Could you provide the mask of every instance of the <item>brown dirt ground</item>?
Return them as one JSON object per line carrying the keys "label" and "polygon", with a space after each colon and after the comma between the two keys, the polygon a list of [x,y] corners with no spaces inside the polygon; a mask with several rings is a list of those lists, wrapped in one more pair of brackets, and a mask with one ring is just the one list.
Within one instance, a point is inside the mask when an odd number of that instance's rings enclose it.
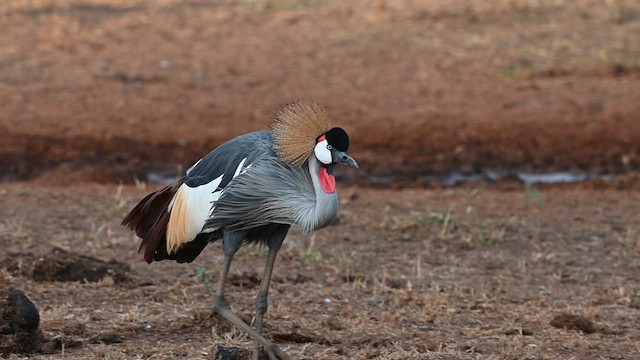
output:
{"label": "brown dirt ground", "polygon": [[[640,357],[640,283],[640,227],[636,219],[640,205],[639,193],[615,190],[543,189],[528,205],[526,192],[483,189],[411,190],[378,190],[342,188],[342,209],[336,224],[317,232],[313,239],[300,239],[293,233],[280,252],[271,291],[267,334],[297,359],[632,359]],[[246,336],[210,315],[213,290],[222,258],[218,243],[211,245],[191,266],[165,262],[147,265],[136,252],[137,239],[118,225],[124,213],[151,189],[96,185],[76,188],[4,185],[2,195],[0,241],[11,252],[3,262],[23,265],[3,270],[0,285],[16,287],[26,292],[39,308],[45,337],[66,343],[65,351],[33,358],[209,358],[218,345],[252,348]],[[28,254],[45,257],[54,246],[84,255],[128,264],[127,281],[117,282],[112,275],[97,283],[36,281],[24,269],[30,267]],[[250,320],[265,252],[257,248],[243,249],[234,261],[228,299],[244,319]],[[566,320],[567,329],[551,326],[553,319],[565,313],[580,316],[593,323],[581,331],[570,328],[573,321]]]}
{"label": "brown dirt ground", "polygon": [[[640,357],[640,242],[638,176],[640,154],[640,3],[633,0],[360,1],[357,6],[343,1],[13,0],[0,2],[0,222],[0,287],[14,286],[24,291],[38,306],[50,354],[35,354],[34,359],[211,358],[219,345],[251,349],[249,338],[211,315],[210,303],[221,257],[218,244],[212,244],[193,265],[162,262],[150,266],[141,261],[134,236],[118,225],[122,217],[140,198],[159,185],[142,182],[149,172],[174,176],[218,144],[238,134],[265,128],[274,108],[291,98],[312,97],[327,105],[335,123],[350,131],[353,155],[363,166],[357,173],[342,168],[341,211],[336,223],[307,240],[291,236],[278,257],[266,332],[296,359],[635,359]],[[566,170],[624,174],[614,182],[524,189],[518,183],[426,190],[414,181],[411,189],[372,189],[365,186],[373,176],[396,175],[409,181],[428,173],[529,170],[536,171]],[[264,251],[244,248],[235,260],[228,298],[240,316],[250,321]],[[62,260],[91,261],[97,258],[96,267],[114,266],[97,282],[55,282],[50,274],[71,274]]]}

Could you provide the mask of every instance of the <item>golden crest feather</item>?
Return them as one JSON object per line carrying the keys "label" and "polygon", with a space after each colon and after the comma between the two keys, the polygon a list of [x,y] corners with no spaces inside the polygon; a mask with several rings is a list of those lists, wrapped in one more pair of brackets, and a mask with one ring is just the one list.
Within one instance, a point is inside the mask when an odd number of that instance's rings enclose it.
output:
{"label": "golden crest feather", "polygon": [[275,112],[271,126],[273,135],[274,149],[279,156],[286,162],[295,166],[300,166],[306,161],[313,151],[318,137],[328,131],[331,127],[326,110],[319,104],[310,100],[303,99],[284,105]]}

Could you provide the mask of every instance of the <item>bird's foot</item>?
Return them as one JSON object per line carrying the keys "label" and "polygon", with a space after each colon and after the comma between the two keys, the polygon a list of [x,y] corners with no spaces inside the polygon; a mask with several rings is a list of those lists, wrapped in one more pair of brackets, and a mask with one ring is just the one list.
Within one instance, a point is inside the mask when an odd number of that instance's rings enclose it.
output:
{"label": "bird's foot", "polygon": [[264,348],[264,352],[262,349],[255,349],[254,356],[254,360],[263,360],[265,359],[264,355],[266,354],[269,360],[291,360],[291,358],[285,353],[276,345],[272,343]]}
{"label": "bird's foot", "polygon": [[214,298],[213,305],[213,309],[218,312],[223,309],[229,309],[229,306],[224,296],[225,295],[216,295]]}

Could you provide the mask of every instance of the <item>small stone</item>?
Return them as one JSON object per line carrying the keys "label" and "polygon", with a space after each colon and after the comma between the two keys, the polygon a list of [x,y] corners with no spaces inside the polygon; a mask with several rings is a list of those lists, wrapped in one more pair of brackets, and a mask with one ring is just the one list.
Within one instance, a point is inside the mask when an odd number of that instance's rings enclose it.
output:
{"label": "small stone", "polygon": [[234,347],[227,347],[218,345],[216,348],[216,352],[212,360],[237,360],[242,358],[241,349]]}
{"label": "small stone", "polygon": [[0,354],[7,354],[12,353],[27,354],[37,352],[41,347],[44,340],[42,333],[38,329],[40,319],[38,311],[35,306],[22,291],[12,288],[7,289],[0,289]]}
{"label": "small stone", "polygon": [[14,333],[26,331],[35,331],[38,327],[40,318],[38,311],[33,303],[27,297],[23,292],[14,288],[1,291],[2,299],[0,299],[0,321],[2,325],[2,333]]}

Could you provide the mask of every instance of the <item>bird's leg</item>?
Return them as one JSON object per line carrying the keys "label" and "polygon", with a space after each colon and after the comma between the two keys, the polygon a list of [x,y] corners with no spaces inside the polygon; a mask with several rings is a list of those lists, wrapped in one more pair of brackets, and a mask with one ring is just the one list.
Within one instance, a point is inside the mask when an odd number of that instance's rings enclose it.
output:
{"label": "bird's leg", "polygon": [[214,298],[213,307],[218,313],[244,331],[265,348],[271,360],[290,360],[292,359],[278,348],[275,344],[268,340],[253,328],[247,324],[235,314],[231,310],[224,296],[224,289],[228,273],[233,255],[225,255],[223,270],[218,287],[218,291]]}
{"label": "bird's leg", "polygon": [[219,280],[217,292],[214,298],[214,302],[213,306],[216,311],[220,312],[219,309],[223,307],[229,307],[224,296],[224,289],[228,275],[228,274],[233,257],[233,255],[228,255],[230,256],[225,255],[223,265],[223,270]]}
{"label": "bird's leg", "polygon": [[231,264],[232,256],[225,255],[223,267],[223,270],[218,287],[218,291],[214,298],[213,308],[226,319],[230,321],[253,337],[255,338],[256,331],[231,311],[229,305],[224,296],[224,289],[229,269]]}
{"label": "bird's leg", "polygon": [[[277,253],[277,248],[270,247],[269,250],[263,275],[261,282],[260,287],[256,300],[256,311],[255,328],[258,333],[262,335],[263,331],[263,319],[268,307],[268,292],[273,269]],[[259,341],[256,341],[256,346],[254,354],[254,360],[259,360],[261,351],[261,345]]]}

